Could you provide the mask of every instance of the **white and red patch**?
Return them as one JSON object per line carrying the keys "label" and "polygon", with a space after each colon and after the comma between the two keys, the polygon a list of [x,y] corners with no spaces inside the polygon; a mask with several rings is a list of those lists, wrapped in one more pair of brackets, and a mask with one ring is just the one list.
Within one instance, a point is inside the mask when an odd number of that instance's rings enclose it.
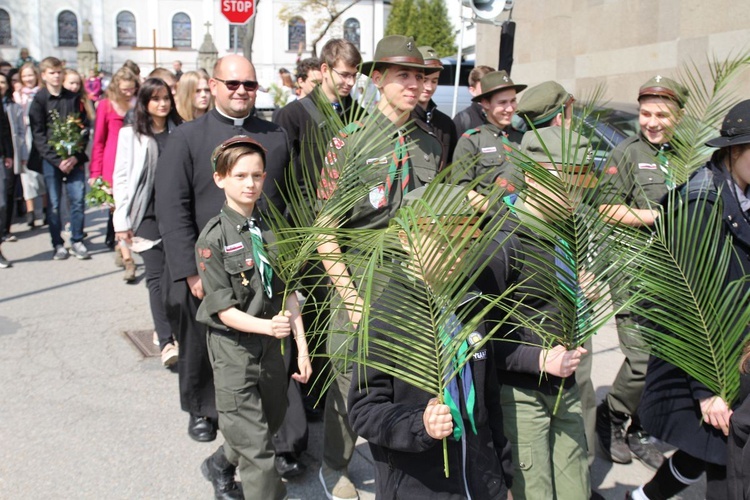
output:
{"label": "white and red patch", "polygon": [[345,145],[344,141],[339,138],[335,137],[334,137],[331,142],[333,147],[338,150],[342,149]]}
{"label": "white and red patch", "polygon": [[225,253],[233,253],[241,250],[245,248],[242,242],[239,242],[234,244],[225,246],[224,249]]}
{"label": "white and red patch", "polygon": [[380,209],[386,206],[387,202],[387,198],[385,194],[385,185],[380,185],[375,187],[370,191],[369,196],[369,200],[372,207],[376,209]]}

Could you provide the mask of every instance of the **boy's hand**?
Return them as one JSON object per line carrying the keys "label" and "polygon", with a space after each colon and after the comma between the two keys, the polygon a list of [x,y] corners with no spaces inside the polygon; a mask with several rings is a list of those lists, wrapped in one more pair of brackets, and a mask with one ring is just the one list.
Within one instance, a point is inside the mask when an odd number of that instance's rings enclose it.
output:
{"label": "boy's hand", "polygon": [[270,335],[279,339],[289,336],[291,332],[291,323],[290,319],[292,315],[291,312],[285,310],[271,319],[271,330]]}
{"label": "boy's hand", "polygon": [[187,276],[186,281],[187,285],[192,295],[199,299],[204,299],[204,291],[202,285],[202,281],[199,275],[195,274],[197,275]]}
{"label": "boy's hand", "polygon": [[449,407],[443,404],[439,404],[437,398],[431,398],[423,414],[423,424],[428,435],[434,439],[439,440],[449,436],[453,431],[453,422]]}
{"label": "boy's hand", "polygon": [[563,345],[558,345],[546,351],[541,351],[539,359],[540,370],[554,376],[565,378],[573,374],[579,365],[581,360],[582,355],[587,353],[587,350],[582,347],[567,351]]}
{"label": "boy's hand", "polygon": [[298,373],[294,373],[291,377],[298,382],[303,384],[307,383],[310,378],[312,374],[312,370],[311,363],[309,355],[306,355],[297,357]]}
{"label": "boy's hand", "polygon": [[74,156],[65,159],[61,161],[59,168],[63,173],[67,174],[71,172],[79,160]]}

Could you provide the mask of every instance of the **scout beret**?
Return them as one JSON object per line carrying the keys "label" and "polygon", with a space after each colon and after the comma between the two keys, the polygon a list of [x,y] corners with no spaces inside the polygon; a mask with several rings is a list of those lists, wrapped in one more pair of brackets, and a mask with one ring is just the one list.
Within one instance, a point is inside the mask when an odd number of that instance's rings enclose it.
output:
{"label": "scout beret", "polygon": [[513,83],[506,71],[494,71],[486,74],[480,81],[482,93],[472,98],[472,102],[478,102],[485,98],[489,98],[493,94],[499,91],[509,89],[513,89],[517,92],[520,92],[527,88],[527,85]]}
{"label": "scout beret", "polygon": [[559,83],[552,81],[547,81],[528,89],[520,99],[516,113],[534,126],[541,124],[549,120],[559,113],[563,112],[564,105],[568,102],[572,95],[563,88]]}
{"label": "scout beret", "polygon": [[418,48],[423,57],[424,62],[428,69],[426,69],[426,74],[431,74],[437,71],[444,69],[439,57],[435,49],[429,46],[423,46]]}
{"label": "scout beret", "polygon": [[361,64],[361,71],[366,74],[370,74],[373,68],[377,64],[385,64],[402,66],[421,69],[427,69],[423,57],[416,44],[413,37],[408,37],[400,35],[391,35],[385,37],[378,42],[375,52],[373,61],[365,62]]}
{"label": "scout beret", "polygon": [[750,100],[744,100],[730,109],[723,122],[719,137],[713,138],[706,143],[707,146],[719,148],[750,143]]}
{"label": "scout beret", "polygon": [[675,80],[657,75],[642,85],[639,90],[638,97],[639,102],[642,97],[651,96],[661,97],[669,99],[677,103],[680,108],[683,108],[689,96],[689,92],[685,87]]}
{"label": "scout beret", "polygon": [[523,137],[520,150],[526,156],[521,158],[521,161],[526,163],[530,160],[540,164],[549,170],[554,170],[561,174],[563,179],[567,182],[586,187],[595,187],[597,180],[594,173],[588,173],[594,168],[593,151],[586,137],[574,131],[565,130],[561,127],[547,127],[533,131],[527,132]]}

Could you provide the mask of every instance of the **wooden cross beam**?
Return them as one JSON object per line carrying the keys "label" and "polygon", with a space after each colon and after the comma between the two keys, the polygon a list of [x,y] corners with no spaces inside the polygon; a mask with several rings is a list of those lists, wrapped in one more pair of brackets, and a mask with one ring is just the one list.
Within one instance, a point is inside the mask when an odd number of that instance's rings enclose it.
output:
{"label": "wooden cross beam", "polygon": [[152,46],[148,47],[133,47],[132,50],[151,50],[153,54],[153,63],[154,69],[158,67],[157,62],[157,50],[165,50],[174,51],[178,49],[171,47],[158,47],[156,43],[156,31],[154,28],[152,31],[153,42]]}

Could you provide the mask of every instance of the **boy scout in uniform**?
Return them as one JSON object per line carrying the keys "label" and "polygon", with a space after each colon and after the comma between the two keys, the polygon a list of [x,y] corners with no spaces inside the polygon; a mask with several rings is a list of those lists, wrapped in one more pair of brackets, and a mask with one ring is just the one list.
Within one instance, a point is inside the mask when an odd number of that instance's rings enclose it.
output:
{"label": "boy scout in uniform", "polygon": [[484,76],[481,81],[482,93],[472,98],[472,101],[481,103],[486,112],[488,123],[477,128],[467,130],[460,138],[454,152],[454,161],[465,157],[478,158],[478,163],[466,172],[462,171],[454,181],[459,184],[465,185],[482,176],[476,191],[472,191],[472,206],[483,212],[497,208],[502,196],[515,193],[520,180],[517,171],[507,159],[507,155],[512,149],[513,140],[508,135],[511,128],[511,121],[517,107],[516,95],[528,86],[513,83],[505,71],[495,71]]}
{"label": "boy scout in uniform", "polygon": [[[653,225],[659,213],[656,208],[661,198],[676,185],[669,161],[672,154],[669,141],[681,116],[689,93],[680,83],[666,77],[656,76],[641,86],[638,96],[640,133],[620,143],[612,153],[605,169],[606,191],[611,200],[610,204],[600,206],[598,210],[609,215],[614,223],[647,228]],[[649,440],[649,436],[640,426],[636,414],[645,382],[645,375],[649,357],[643,340],[632,332],[637,326],[627,310],[616,316],[620,346],[626,357],[608,395],[598,408],[596,430],[606,458],[618,463],[631,463],[631,453],[648,466],[657,469],[665,458]],[[613,290],[612,295],[615,302],[624,300],[628,290]],[[625,425],[630,417],[631,423],[626,432]]]}
{"label": "boy scout in uniform", "polygon": [[227,499],[241,498],[241,493],[234,480],[235,467],[239,466],[245,499],[286,499],[286,490],[275,467],[271,436],[282,423],[286,409],[286,386],[288,378],[281,354],[281,339],[293,334],[297,344],[299,373],[291,376],[298,381],[305,383],[312,372],[296,295],[293,291],[287,298],[285,311],[281,311],[283,284],[271,269],[265,243],[274,238],[254,206],[262,192],[265,175],[265,151],[259,143],[247,136],[236,136],[222,143],[213,153],[214,182],[225,192],[227,201],[220,214],[209,221],[196,242],[196,259],[205,294],[197,314],[197,320],[208,325],[208,346],[214,377],[219,424],[226,443],[202,463],[202,472],[213,484],[216,498]]}
{"label": "boy scout in uniform", "polygon": [[444,69],[435,49],[428,46],[418,47],[426,64],[430,69],[425,72],[424,88],[418,99],[418,104],[412,113],[412,118],[419,127],[436,137],[442,146],[441,161],[440,169],[442,170],[446,165],[450,164],[458,138],[454,123],[449,116],[438,109],[432,98],[437,89],[440,73]]}
{"label": "boy scout in uniform", "polygon": [[[435,138],[409,121],[422,89],[426,66],[413,38],[398,35],[384,37],[377,45],[374,60],[362,65],[362,71],[369,74],[380,95],[377,107],[364,122],[353,122],[332,139],[318,187],[318,198],[335,202],[338,187],[346,194],[347,185],[363,183],[371,187],[369,194],[356,202],[340,225],[346,228],[385,228],[401,205],[405,194],[430,182],[436,176],[440,162],[441,146]],[[346,399],[352,379],[348,366],[342,366],[336,380],[329,389],[324,410],[324,454],[320,477],[329,499],[358,499],[356,490],[347,475],[347,467],[353,453],[356,437],[348,423]],[[333,330],[354,330],[359,322],[362,302],[355,283],[356,271],[349,269],[335,257],[345,251],[333,236],[318,247],[319,254],[332,257],[322,262],[334,286]],[[355,175],[347,175],[340,158],[359,158],[366,164],[358,166]],[[329,351],[340,349],[346,337],[329,339]]]}

